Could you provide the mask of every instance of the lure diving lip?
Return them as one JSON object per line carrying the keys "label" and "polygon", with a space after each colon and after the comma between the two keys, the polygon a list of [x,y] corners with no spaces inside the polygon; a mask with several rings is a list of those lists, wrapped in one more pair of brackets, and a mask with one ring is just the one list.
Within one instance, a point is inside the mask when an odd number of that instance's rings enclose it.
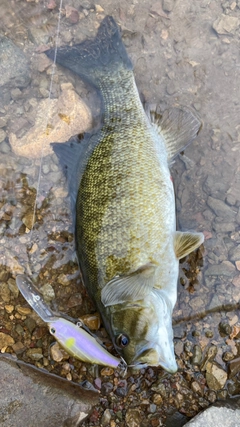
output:
{"label": "lure diving lip", "polygon": [[21,293],[28,303],[44,322],[48,323],[49,330],[63,348],[72,356],[83,361],[90,363],[94,363],[105,366],[109,366],[114,368],[121,367],[127,367],[124,361],[119,359],[112,355],[99,344],[96,339],[82,328],[67,320],[62,317],[58,316],[46,305],[37,289],[28,276],[23,274],[16,277],[16,283]]}

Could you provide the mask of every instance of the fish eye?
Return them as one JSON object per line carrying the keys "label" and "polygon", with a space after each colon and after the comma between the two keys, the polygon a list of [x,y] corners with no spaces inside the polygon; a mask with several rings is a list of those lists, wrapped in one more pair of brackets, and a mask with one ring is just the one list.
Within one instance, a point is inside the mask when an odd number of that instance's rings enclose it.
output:
{"label": "fish eye", "polygon": [[51,328],[50,331],[51,334],[55,334],[56,332],[57,331],[53,328]]}
{"label": "fish eye", "polygon": [[123,348],[127,347],[128,346],[130,341],[127,335],[123,334],[118,334],[120,335],[116,336],[115,341],[117,346]]}

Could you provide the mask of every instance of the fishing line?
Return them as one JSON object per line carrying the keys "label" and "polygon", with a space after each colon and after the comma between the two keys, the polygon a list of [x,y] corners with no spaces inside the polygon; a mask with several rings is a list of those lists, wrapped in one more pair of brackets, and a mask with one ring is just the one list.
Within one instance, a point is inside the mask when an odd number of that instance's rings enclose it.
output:
{"label": "fishing line", "polygon": [[[47,111],[46,120],[46,133],[47,133],[49,117],[50,115],[50,102],[52,93],[53,83],[53,79],[55,74],[56,64],[56,60],[58,45],[60,29],[61,16],[63,0],[60,0],[60,4],[59,9],[56,36],[54,55],[54,59],[53,61],[51,75],[49,91],[49,106]],[[43,143],[41,147],[41,152],[39,169],[37,185],[35,203],[34,202],[33,214],[32,225],[30,233],[29,244],[29,246],[32,241],[32,236],[34,225],[36,215],[37,203],[38,196],[40,188],[41,177],[43,161],[43,155],[45,147]]]}

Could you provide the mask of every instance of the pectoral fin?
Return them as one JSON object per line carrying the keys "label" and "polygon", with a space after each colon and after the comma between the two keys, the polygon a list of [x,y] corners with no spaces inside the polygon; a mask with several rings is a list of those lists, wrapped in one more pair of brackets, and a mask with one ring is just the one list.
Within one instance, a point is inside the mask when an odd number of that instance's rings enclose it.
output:
{"label": "pectoral fin", "polygon": [[171,109],[164,111],[162,115],[158,113],[156,107],[154,109],[150,106],[146,108],[146,112],[149,117],[151,122],[156,129],[158,134],[163,138],[165,143],[168,155],[168,162],[171,163],[176,156],[188,146],[197,135],[201,126],[201,122],[197,116],[189,109],[181,107],[175,107]]}
{"label": "pectoral fin", "polygon": [[154,286],[155,282],[155,272],[156,266],[149,263],[130,274],[125,276],[118,276],[109,281],[102,290],[101,295],[101,299],[104,306],[109,306],[126,302],[132,302],[140,300],[150,293]]}
{"label": "pectoral fin", "polygon": [[196,249],[202,244],[204,240],[204,236],[203,233],[191,232],[183,232],[177,231],[175,232],[174,241],[174,247],[175,253],[177,258],[180,259],[184,257]]}

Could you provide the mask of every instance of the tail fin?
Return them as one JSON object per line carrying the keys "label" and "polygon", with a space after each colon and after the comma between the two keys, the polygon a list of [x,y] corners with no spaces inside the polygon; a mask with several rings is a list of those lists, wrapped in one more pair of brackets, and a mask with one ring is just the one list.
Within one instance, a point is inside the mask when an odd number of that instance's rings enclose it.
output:
{"label": "tail fin", "polygon": [[[119,68],[132,69],[132,64],[128,56],[124,45],[122,41],[119,29],[114,19],[110,16],[106,16],[101,23],[97,34],[94,39],[88,39],[79,44],[69,47],[67,46],[58,48],[56,62],[74,72],[86,81],[95,86],[98,87],[101,80],[101,75],[103,75]],[[54,58],[54,49],[51,49],[45,52],[48,57],[52,59]]]}

